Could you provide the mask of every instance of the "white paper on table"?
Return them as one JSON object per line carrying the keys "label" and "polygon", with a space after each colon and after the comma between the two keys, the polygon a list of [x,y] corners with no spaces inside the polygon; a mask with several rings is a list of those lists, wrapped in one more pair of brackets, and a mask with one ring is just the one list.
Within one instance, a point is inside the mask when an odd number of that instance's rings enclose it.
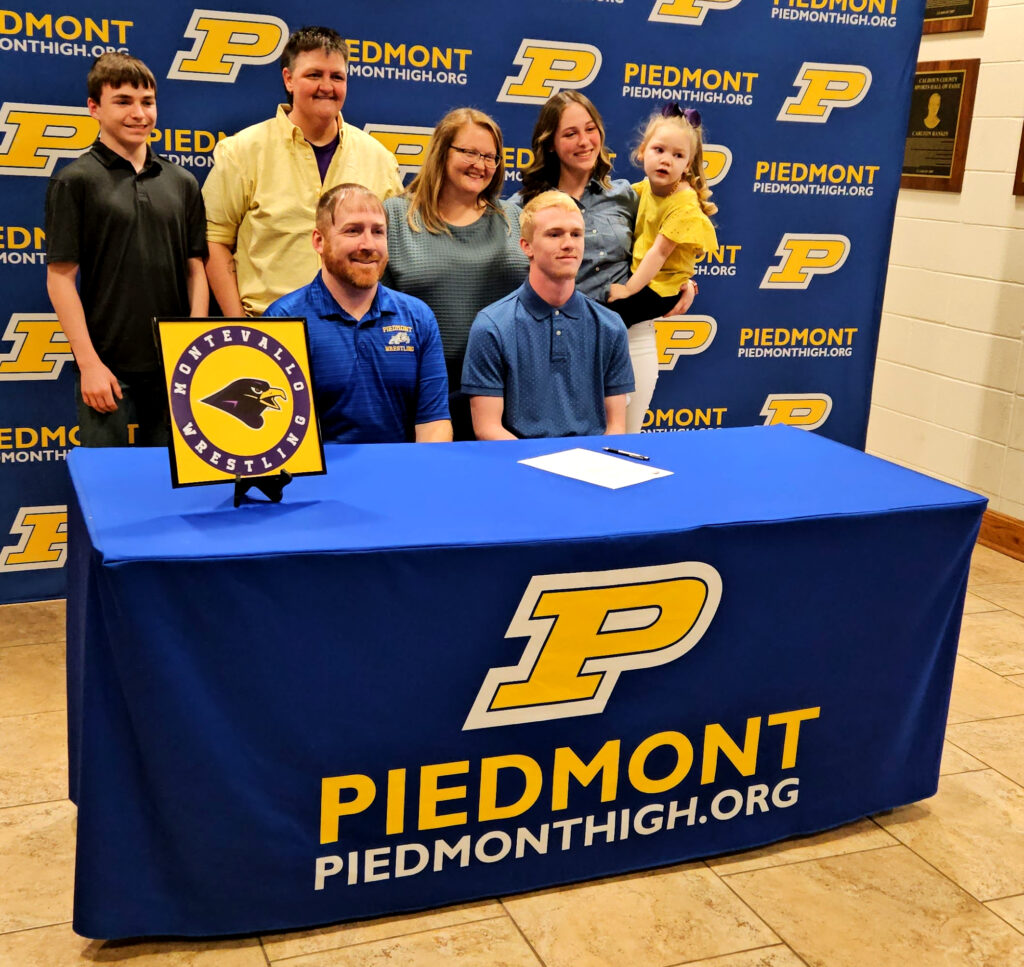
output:
{"label": "white paper on table", "polygon": [[616,489],[671,475],[672,471],[651,466],[648,462],[622,458],[610,454],[579,448],[563,451],[518,461],[522,464],[611,489]]}

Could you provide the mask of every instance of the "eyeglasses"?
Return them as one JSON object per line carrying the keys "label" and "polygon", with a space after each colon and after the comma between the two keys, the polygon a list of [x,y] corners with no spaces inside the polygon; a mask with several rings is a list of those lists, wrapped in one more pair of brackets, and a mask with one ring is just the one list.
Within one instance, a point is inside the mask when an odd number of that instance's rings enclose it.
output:
{"label": "eyeglasses", "polygon": [[450,145],[449,149],[457,152],[463,155],[472,162],[482,162],[485,167],[492,168],[496,168],[499,160],[497,154],[484,154],[475,149],[470,148],[466,148]]}

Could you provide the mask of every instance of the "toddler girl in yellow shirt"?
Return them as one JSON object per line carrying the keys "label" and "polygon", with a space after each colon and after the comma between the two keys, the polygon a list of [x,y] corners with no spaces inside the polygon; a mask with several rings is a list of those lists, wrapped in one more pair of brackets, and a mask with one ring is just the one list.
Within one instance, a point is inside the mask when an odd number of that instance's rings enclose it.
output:
{"label": "toddler girl in yellow shirt", "polygon": [[640,198],[635,230],[630,279],[624,284],[611,284],[608,299],[627,325],[636,386],[627,406],[627,432],[639,432],[654,391],[658,367],[653,320],[668,312],[678,299],[680,289],[691,278],[697,258],[718,246],[715,230],[709,218],[717,211],[704,177],[700,112],[670,103],[649,119],[641,141],[632,159],[643,166],[646,178],[633,186]]}

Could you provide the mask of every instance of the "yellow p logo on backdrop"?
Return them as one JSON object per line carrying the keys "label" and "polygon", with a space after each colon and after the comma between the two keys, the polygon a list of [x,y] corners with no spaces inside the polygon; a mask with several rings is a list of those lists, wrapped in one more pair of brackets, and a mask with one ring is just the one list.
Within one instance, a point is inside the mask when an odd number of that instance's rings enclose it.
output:
{"label": "yellow p logo on backdrop", "polygon": [[530,637],[518,665],[490,669],[462,729],[466,730],[601,713],[622,672],[659,666],[679,658],[695,646],[711,623],[721,598],[721,577],[712,566],[697,561],[669,565],[537,576],[532,577],[506,633],[507,638]]}
{"label": "yellow p logo on backdrop", "polygon": [[287,24],[279,18],[269,15],[241,13],[196,9],[193,13],[183,36],[195,40],[191,50],[177,52],[167,76],[173,79],[233,83],[242,65],[260,65],[272,62],[279,56],[286,43],[289,33]]}
{"label": "yellow p logo on backdrop", "polygon": [[55,314],[16,313],[11,315],[2,339],[13,343],[13,347],[6,353],[0,353],[0,381],[43,380],[54,380],[59,377],[65,363],[72,361],[73,355]]}
{"label": "yellow p logo on backdrop", "polygon": [[806,394],[770,394],[766,399],[760,414],[765,417],[764,426],[788,425],[810,430],[820,427],[827,420],[832,408],[832,398],[825,394],[810,395]]}
{"label": "yellow p logo on backdrop", "polygon": [[587,86],[596,78],[602,63],[602,55],[597,47],[588,44],[529,39],[523,39],[513,63],[521,68],[518,75],[506,77],[496,100],[503,102],[530,104],[542,104],[554,94],[565,89],[579,89]]}
{"label": "yellow p logo on backdrop", "polygon": [[648,20],[655,22],[692,25],[698,25],[702,24],[709,10],[725,10],[737,6],[742,0],[656,0]]}
{"label": "yellow p logo on backdrop", "polygon": [[92,144],[98,133],[98,122],[90,116],[87,108],[4,102],[0,111],[0,174],[49,177],[53,171],[58,159],[78,156]]}
{"label": "yellow p logo on backdrop", "polygon": [[66,559],[67,549],[67,505],[20,507],[10,533],[21,536],[17,543],[0,548],[0,572],[50,569],[63,567]]}
{"label": "yellow p logo on backdrop", "polygon": [[704,352],[712,343],[717,332],[717,322],[713,317],[702,315],[664,317],[654,321],[658,364],[659,370],[673,370],[680,356],[695,355]]}
{"label": "yellow p logo on backdrop", "polygon": [[785,233],[774,253],[781,258],[778,264],[768,268],[759,287],[765,289],[800,290],[808,287],[814,275],[835,273],[845,263],[850,251],[850,239],[845,235]]}
{"label": "yellow p logo on backdrop", "polygon": [[794,82],[799,88],[799,92],[785,100],[776,119],[782,121],[825,123],[834,108],[847,108],[857,105],[864,99],[871,85],[872,75],[868,68],[860,65],[851,65],[804,62]]}
{"label": "yellow p logo on backdrop", "polygon": [[365,131],[377,140],[395,156],[399,163],[400,175],[415,174],[421,169],[426,153],[427,146],[433,131],[432,127],[394,125],[367,123],[364,127]]}

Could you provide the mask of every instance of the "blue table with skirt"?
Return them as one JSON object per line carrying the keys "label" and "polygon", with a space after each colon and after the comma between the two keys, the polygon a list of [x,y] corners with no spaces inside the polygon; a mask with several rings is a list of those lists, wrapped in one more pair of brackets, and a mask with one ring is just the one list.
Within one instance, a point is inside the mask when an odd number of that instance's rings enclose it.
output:
{"label": "blue table with skirt", "polygon": [[673,475],[614,491],[519,464],[519,460],[576,446],[599,450],[617,438],[327,447],[328,475],[293,480],[282,503],[233,506],[230,485],[173,490],[163,450],[75,450],[68,459],[77,502],[70,510],[68,632],[70,774],[78,813],[74,928],[88,937],[199,936],[263,932],[420,909],[684,861],[821,830],[934,794],[970,558],[985,499],[797,429],[777,427],[621,437],[618,445],[643,452]]}

